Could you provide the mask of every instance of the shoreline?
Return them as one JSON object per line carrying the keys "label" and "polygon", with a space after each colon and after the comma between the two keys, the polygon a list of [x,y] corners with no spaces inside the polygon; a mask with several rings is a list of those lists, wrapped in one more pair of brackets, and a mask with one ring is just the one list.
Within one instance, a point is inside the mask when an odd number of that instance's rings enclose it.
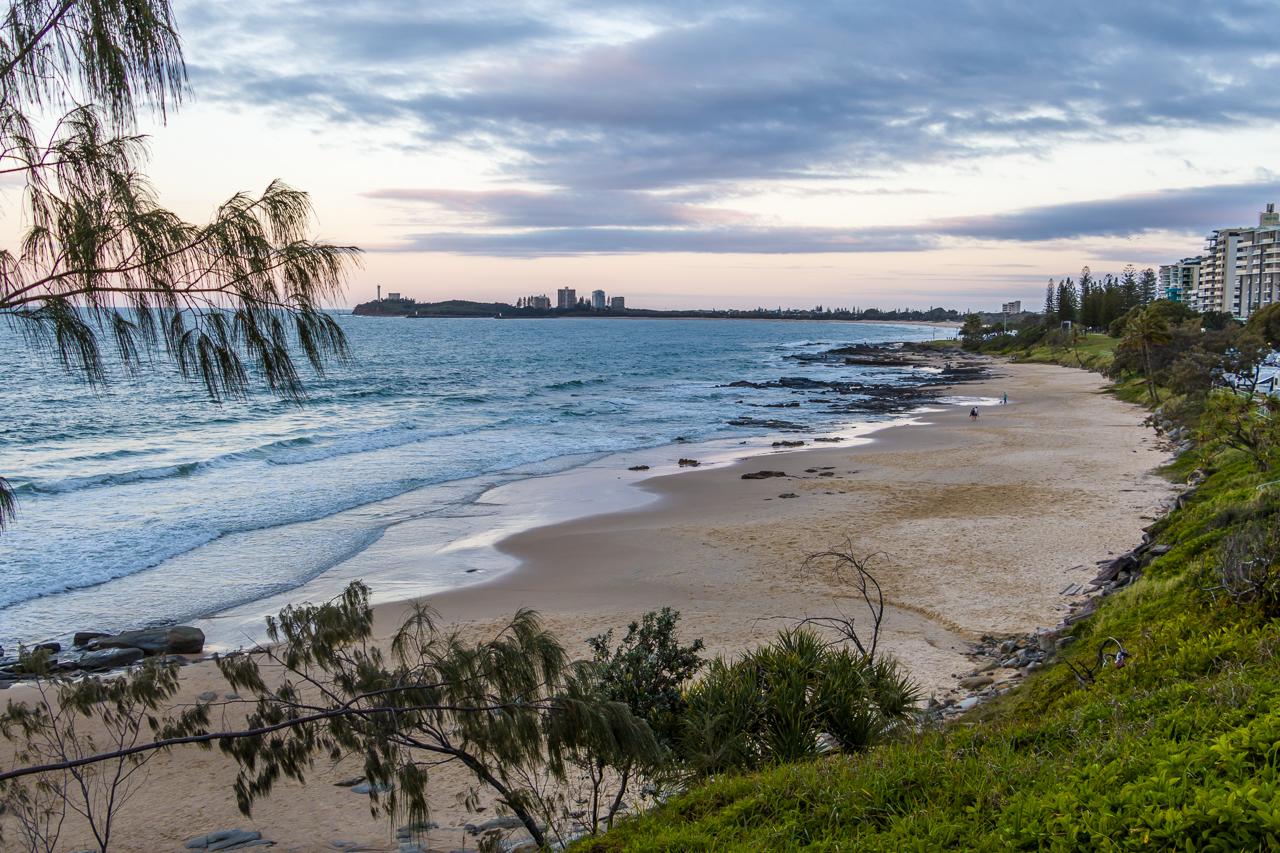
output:
{"label": "shoreline", "polygon": [[[858,553],[886,552],[876,567],[890,605],[881,646],[901,660],[930,696],[960,691],[959,678],[973,670],[972,645],[982,634],[1021,635],[1059,622],[1070,606],[1061,588],[1093,577],[1095,561],[1130,550],[1176,489],[1150,472],[1168,456],[1138,408],[1101,392],[1101,376],[1050,365],[1001,365],[992,378],[955,387],[953,393],[994,397],[1008,390],[1010,405],[986,407],[977,423],[969,422],[966,403],[923,414],[918,423],[881,429],[870,442],[801,449],[644,480],[655,500],[645,506],[524,530],[494,543],[520,567],[485,584],[426,596],[446,627],[470,637],[490,633],[519,607],[534,607],[574,656],[585,655],[584,638],[624,626],[647,610],[669,605],[682,611],[681,635],[705,638],[709,654],[731,654],[759,642],[796,618],[854,608],[850,595],[829,578],[798,571],[804,556],[851,539]],[[332,784],[360,772],[350,761],[314,769],[306,787],[285,783],[246,820],[236,812],[230,785],[234,772],[218,754],[190,751],[161,755],[148,767],[151,780],[119,822],[116,836],[131,849],[179,848],[185,837],[230,826],[249,826],[288,850],[329,849],[335,838],[394,849],[394,826],[369,816],[367,799]],[[433,846],[456,848],[464,823],[478,819],[452,796],[467,786],[466,775],[448,767],[433,773]],[[179,703],[227,690],[210,661],[183,668]],[[375,635],[384,641],[407,611],[404,602],[377,605]],[[741,474],[763,469],[784,470],[790,477],[742,481]],[[241,712],[234,703],[224,711],[233,721]],[[8,693],[19,700],[27,689],[14,687]]]}

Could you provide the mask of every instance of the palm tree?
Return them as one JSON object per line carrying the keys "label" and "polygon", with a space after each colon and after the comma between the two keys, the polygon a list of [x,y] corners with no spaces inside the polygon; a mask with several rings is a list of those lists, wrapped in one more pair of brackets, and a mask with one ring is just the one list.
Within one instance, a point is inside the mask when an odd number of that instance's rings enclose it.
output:
{"label": "palm tree", "polygon": [[1152,350],[1156,347],[1169,343],[1171,335],[1167,320],[1161,312],[1151,305],[1134,313],[1126,324],[1121,346],[1138,349],[1142,357],[1143,371],[1151,401],[1155,403],[1159,403],[1151,361]]}

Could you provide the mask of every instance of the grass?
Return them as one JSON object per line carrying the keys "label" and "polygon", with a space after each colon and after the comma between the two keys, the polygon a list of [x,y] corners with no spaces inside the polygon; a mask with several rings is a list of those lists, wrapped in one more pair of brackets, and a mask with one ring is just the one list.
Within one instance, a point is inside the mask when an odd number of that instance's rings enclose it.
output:
{"label": "grass", "polygon": [[[1212,596],[1217,545],[1232,531],[1259,520],[1275,520],[1280,509],[1280,489],[1257,489],[1277,474],[1257,472],[1242,459],[1228,454],[1214,460],[1207,480],[1181,507],[1159,521],[1152,532],[1170,550],[1150,563],[1139,582],[1103,600],[1095,616],[1076,625],[1062,657],[1082,667],[1094,662],[1101,642],[1118,637],[1133,656],[1124,668],[1103,668],[1094,683],[1082,685],[1060,659],[1029,679],[1022,688],[976,709],[945,729],[923,732],[866,752],[713,780],[572,849],[594,853],[610,851],[1135,850],[1253,850],[1280,849],[1280,620],[1256,603]],[[1090,335],[1077,351],[1090,360],[1108,358],[1110,338]],[[1035,348],[1027,359],[1070,364],[1076,352]],[[1197,462],[1188,453],[1173,471],[1183,478]]]}

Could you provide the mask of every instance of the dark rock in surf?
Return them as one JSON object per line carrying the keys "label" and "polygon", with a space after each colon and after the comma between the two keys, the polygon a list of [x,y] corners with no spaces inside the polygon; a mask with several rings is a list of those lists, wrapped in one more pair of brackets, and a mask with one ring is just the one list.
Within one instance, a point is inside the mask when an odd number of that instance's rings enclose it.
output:
{"label": "dark rock in surf", "polygon": [[92,641],[99,638],[110,636],[107,632],[99,631],[77,631],[73,637],[73,646],[80,648],[87,646]]}
{"label": "dark rock in surf", "polygon": [[189,626],[171,626],[166,628],[147,629],[127,632],[107,637],[100,637],[88,643],[91,650],[122,648],[138,648],[148,655],[165,654],[198,654],[203,650],[205,636],[200,629]]}
{"label": "dark rock in surf", "polygon": [[87,652],[76,661],[78,668],[88,671],[103,671],[125,667],[141,661],[145,656],[143,650],[136,648],[107,648],[99,650]]}

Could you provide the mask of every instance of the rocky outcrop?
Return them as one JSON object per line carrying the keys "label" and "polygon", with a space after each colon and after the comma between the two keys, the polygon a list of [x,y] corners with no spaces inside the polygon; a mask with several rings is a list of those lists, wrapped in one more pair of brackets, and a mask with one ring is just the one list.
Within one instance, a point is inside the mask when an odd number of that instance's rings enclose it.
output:
{"label": "rocky outcrop", "polygon": [[205,635],[200,629],[189,626],[172,626],[165,628],[145,629],[92,639],[87,643],[90,650],[121,648],[138,648],[147,655],[170,654],[198,654],[203,650]]}

